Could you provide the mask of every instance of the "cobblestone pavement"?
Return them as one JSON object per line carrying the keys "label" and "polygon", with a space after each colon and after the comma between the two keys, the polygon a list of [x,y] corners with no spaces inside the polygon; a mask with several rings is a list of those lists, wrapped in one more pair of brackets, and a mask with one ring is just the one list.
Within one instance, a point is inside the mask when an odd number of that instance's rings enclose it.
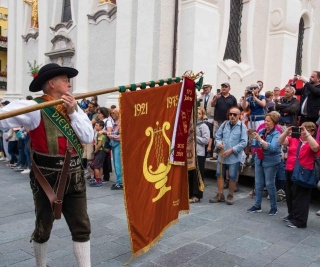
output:
{"label": "cobblestone pavement", "polygon": [[[320,203],[314,200],[311,205],[308,225],[308,229],[292,229],[287,227],[281,218],[286,215],[286,203],[279,203],[279,213],[275,216],[268,216],[269,206],[267,199],[263,200],[262,213],[256,214],[246,214],[246,209],[253,205],[253,200],[248,197],[250,187],[242,185],[239,192],[235,194],[235,203],[232,207],[223,203],[211,204],[207,201],[216,191],[216,183],[214,179],[205,178],[206,187],[203,201],[191,205],[190,214],[181,216],[179,223],[170,228],[159,242],[147,253],[131,261],[128,266],[153,267],[165,266],[169,267],[236,266],[249,267],[260,266],[320,267],[320,218],[314,214],[320,207]],[[0,162],[0,194],[1,198],[0,213],[0,266],[9,266],[22,267],[35,266],[32,245],[29,241],[34,225],[34,210],[28,176],[15,172]],[[91,254],[92,266],[121,266],[131,258],[131,252],[122,191],[110,191],[111,181],[99,188],[88,188],[88,208],[92,225]],[[55,222],[48,248],[48,255],[47,265],[51,267],[65,267],[76,266],[76,262],[73,254],[71,237],[66,222],[62,219]]]}

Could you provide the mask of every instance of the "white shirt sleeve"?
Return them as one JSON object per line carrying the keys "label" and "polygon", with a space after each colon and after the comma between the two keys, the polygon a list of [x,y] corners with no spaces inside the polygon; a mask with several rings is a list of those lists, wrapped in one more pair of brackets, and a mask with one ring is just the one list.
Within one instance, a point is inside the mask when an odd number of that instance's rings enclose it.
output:
{"label": "white shirt sleeve", "polygon": [[[81,143],[91,143],[93,140],[93,130],[92,125],[87,115],[79,107],[78,110],[69,116],[71,120],[71,126],[75,132],[79,139]],[[5,129],[17,127],[21,127],[22,126],[28,130],[34,130],[39,126],[41,118],[41,113],[39,109],[35,111],[23,114],[13,117],[1,120],[0,121],[0,128]],[[16,100],[7,105],[0,110],[0,113],[2,113],[22,108],[28,107],[33,105],[37,105],[36,101],[30,100]]]}
{"label": "white shirt sleeve", "polygon": [[87,115],[79,106],[76,111],[72,114],[68,114],[71,120],[71,126],[77,135],[81,143],[87,143],[85,144],[91,143],[94,139],[94,133],[93,129],[92,124]]}
{"label": "white shirt sleeve", "polygon": [[[29,130],[33,130],[38,127],[40,123],[41,116],[40,109],[35,111],[23,114],[13,117],[1,120],[0,121],[0,128],[5,129],[24,126],[24,128],[28,129]],[[7,105],[0,110],[0,113],[2,113],[28,107],[33,105],[37,105],[36,101],[30,100],[16,100]]]}

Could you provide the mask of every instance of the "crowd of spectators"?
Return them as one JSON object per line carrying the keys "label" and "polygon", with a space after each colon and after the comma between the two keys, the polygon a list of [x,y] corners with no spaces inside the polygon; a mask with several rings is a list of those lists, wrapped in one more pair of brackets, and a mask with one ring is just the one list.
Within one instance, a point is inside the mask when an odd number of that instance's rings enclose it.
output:
{"label": "crowd of spectators", "polygon": [[[283,96],[280,96],[280,88],[276,87],[271,91],[263,91],[263,81],[258,81],[245,88],[244,94],[238,102],[230,93],[231,87],[230,83],[222,83],[220,88],[214,93],[210,84],[204,84],[203,90],[198,98],[198,105],[204,109],[208,115],[209,130],[211,131],[212,145],[207,145],[207,154],[211,161],[218,159],[216,173],[218,189],[217,195],[209,201],[212,203],[225,202],[230,205],[234,203],[233,191],[235,171],[231,166],[229,162],[231,158],[236,157],[237,169],[236,176],[238,176],[240,163],[244,163],[254,168],[255,186],[251,193],[255,200],[253,206],[246,211],[250,213],[261,212],[261,204],[263,196],[267,196],[270,201],[270,207],[269,215],[276,215],[278,211],[277,202],[287,200],[288,214],[283,220],[287,222],[287,226],[293,228],[307,228],[307,223],[311,190],[292,182],[291,179],[296,159],[303,168],[314,171],[314,162],[319,153],[320,130],[316,137],[317,127],[316,123],[320,124],[320,72],[312,71],[309,80],[296,74],[285,87],[283,91]],[[248,135],[247,144],[239,150],[239,129],[235,130],[236,123],[232,123],[233,117],[242,122]],[[224,181],[224,188],[228,187],[226,181],[233,181],[227,199],[224,198],[222,185]],[[298,79],[305,84],[301,89],[296,86]],[[190,203],[196,202],[193,197],[190,193]],[[292,131],[298,131],[297,135],[293,136]],[[245,151],[245,157],[239,157]],[[320,216],[320,210],[316,214]],[[228,130],[225,129],[228,124]]]}
{"label": "crowd of spectators", "polygon": [[116,182],[111,186],[111,190],[123,190],[121,157],[120,154],[121,149],[120,134],[120,129],[119,110],[115,105],[111,105],[110,108],[102,107],[98,104],[98,99],[96,95],[89,100],[84,99],[78,104],[85,112],[91,121],[95,134],[91,144],[84,144],[85,151],[83,155],[83,160],[87,167],[85,171],[87,179],[89,179],[89,185],[93,187],[102,187],[104,182],[109,181],[112,170],[112,161],[116,177]]}
{"label": "crowd of spectators", "polygon": [[[303,228],[307,227],[308,214],[311,189],[306,189],[299,185],[293,183],[291,179],[296,160],[304,167],[310,170],[314,168],[314,159],[318,155],[320,135],[317,125],[320,121],[320,72],[314,71],[308,79],[295,75],[291,83],[286,85],[284,89],[284,95],[280,97],[280,88],[276,87],[271,91],[263,92],[263,81],[258,81],[247,87],[238,102],[235,96],[231,95],[231,85],[226,82],[221,84],[221,88],[214,93],[210,84],[204,84],[201,94],[197,98],[199,107],[195,131],[198,172],[189,170],[189,203],[195,203],[201,200],[203,191],[198,189],[203,187],[203,182],[205,161],[207,157],[211,160],[217,160],[217,169],[216,173],[218,189],[217,195],[210,199],[210,203],[225,202],[230,205],[234,205],[234,192],[238,191],[237,184],[241,163],[255,168],[255,187],[251,194],[254,199],[254,205],[246,211],[252,213],[261,212],[261,204],[263,196],[267,194],[271,207],[268,215],[277,215],[277,202],[287,200],[288,214],[284,219],[289,227],[296,228]],[[88,144],[83,144],[84,149],[83,160],[85,166],[86,178],[90,180],[89,185],[93,187],[100,187],[110,179],[110,173],[114,170],[117,181],[111,186],[112,190],[123,190],[122,175],[119,109],[114,105],[109,108],[99,106],[97,97],[93,97],[89,100],[83,98],[78,104],[80,108],[84,110],[91,122],[95,133],[94,139]],[[26,174],[30,173],[31,163],[30,141],[27,129],[22,128],[2,129],[1,133],[0,144],[1,161],[14,170]],[[304,81],[303,88],[295,88],[298,80]],[[222,191],[228,187],[228,194],[226,199]],[[292,136],[293,129],[298,129],[298,136]],[[3,101],[0,105],[7,105],[9,101]],[[26,100],[31,100],[32,96],[28,96]]]}
{"label": "crowd of spectators", "polygon": [[[84,151],[82,159],[85,167],[86,178],[90,180],[89,185],[94,187],[98,187],[102,186],[104,182],[109,181],[112,170],[112,162],[111,158],[113,157],[114,168],[117,177],[116,182],[110,187],[113,190],[123,189],[122,180],[121,160],[120,155],[119,112],[114,104],[109,108],[98,106],[98,98],[95,96],[89,100],[83,99],[78,103],[79,107],[85,111],[92,123],[93,128],[95,132],[95,136],[90,144],[83,144]],[[6,129],[0,130],[0,161],[15,171],[24,174],[29,174],[31,169],[31,159],[30,140],[28,130],[23,127],[18,128]],[[2,101],[0,108],[10,103],[9,101]],[[33,100],[32,96],[27,96],[26,100]]]}
{"label": "crowd of spectators", "polygon": [[[28,132],[23,126],[19,128],[15,128],[5,129],[0,130],[0,155],[1,153],[0,161],[6,164],[6,166],[12,169],[17,172],[21,172],[23,174],[29,174],[31,167],[31,161],[30,140]],[[10,103],[9,101],[1,102],[1,108],[6,105]],[[25,100],[33,100],[32,96],[27,96]]]}

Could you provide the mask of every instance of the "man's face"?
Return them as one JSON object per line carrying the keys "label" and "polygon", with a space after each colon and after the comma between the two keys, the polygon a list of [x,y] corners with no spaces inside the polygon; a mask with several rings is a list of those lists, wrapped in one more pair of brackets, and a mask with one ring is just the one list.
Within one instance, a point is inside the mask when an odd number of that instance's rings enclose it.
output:
{"label": "man's face", "polygon": [[318,85],[320,83],[320,79],[318,77],[316,72],[312,72],[311,76],[310,77],[309,82],[312,84]]}
{"label": "man's face", "polygon": [[240,115],[240,111],[237,109],[234,108],[230,110],[229,115],[229,120],[231,124],[236,124],[238,122]]}
{"label": "man's face", "polygon": [[111,115],[114,121],[115,120],[116,121],[119,117],[119,111],[116,109],[114,109],[111,113]]}
{"label": "man's face", "polygon": [[60,76],[54,77],[52,80],[54,84],[52,89],[53,89],[56,94],[60,94],[61,96],[69,92],[69,90],[71,86],[69,78],[68,79],[67,75],[62,75]]}
{"label": "man's face", "polygon": [[207,87],[203,87],[203,93],[206,95],[210,93],[211,89],[211,87],[209,86],[205,86]]}
{"label": "man's face", "polygon": [[257,82],[257,84],[259,84],[260,89],[259,90],[260,92],[263,88],[263,83],[261,82]]}
{"label": "man's face", "polygon": [[231,88],[226,85],[222,85],[221,88],[221,90],[222,94],[226,94],[229,93],[230,89]]}
{"label": "man's face", "polygon": [[88,111],[92,113],[94,113],[96,108],[95,107],[92,103],[89,103],[88,107]]}
{"label": "man's face", "polygon": [[284,93],[285,98],[290,99],[293,95],[293,90],[291,88],[287,87],[285,89],[285,95]]}
{"label": "man's face", "polygon": [[256,87],[256,84],[252,84],[251,86],[252,90],[252,92],[254,95],[258,95],[259,93],[259,89],[260,88]]}
{"label": "man's face", "polygon": [[273,90],[274,96],[275,97],[279,96],[280,92],[280,89],[276,88]]}

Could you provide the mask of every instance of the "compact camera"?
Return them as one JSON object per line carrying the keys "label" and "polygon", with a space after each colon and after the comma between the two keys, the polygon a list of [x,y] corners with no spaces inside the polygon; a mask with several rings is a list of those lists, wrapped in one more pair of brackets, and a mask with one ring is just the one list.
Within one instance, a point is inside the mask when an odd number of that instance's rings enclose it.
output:
{"label": "compact camera", "polygon": [[252,90],[253,92],[253,87],[247,86],[246,89],[247,93],[245,94],[248,96],[252,96],[253,95]]}

